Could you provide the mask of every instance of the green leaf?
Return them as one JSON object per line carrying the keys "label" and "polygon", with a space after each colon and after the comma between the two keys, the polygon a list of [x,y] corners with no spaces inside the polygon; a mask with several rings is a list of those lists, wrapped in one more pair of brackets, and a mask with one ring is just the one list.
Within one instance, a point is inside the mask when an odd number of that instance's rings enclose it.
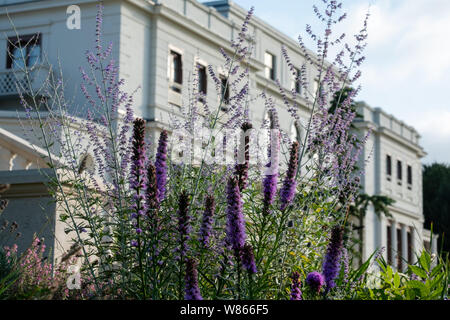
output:
{"label": "green leaf", "polygon": [[[429,269],[430,265],[429,264],[430,258],[427,252],[425,251],[423,251],[421,256],[419,258],[419,262],[423,269],[425,269],[426,272],[429,272],[430,268]],[[428,259],[427,257],[428,255]]]}
{"label": "green leaf", "polygon": [[425,284],[420,281],[416,280],[412,280],[408,282],[408,287],[416,289],[418,289],[420,292],[421,297],[427,297],[429,293],[429,290]]}
{"label": "green leaf", "polygon": [[396,272],[394,275],[393,281],[394,285],[395,288],[399,288],[400,284],[400,277],[398,273]]}
{"label": "green leaf", "polygon": [[431,273],[430,276],[432,278],[436,276],[441,270],[443,266],[444,265],[441,264],[437,265],[433,268]]}
{"label": "green leaf", "polygon": [[422,269],[416,266],[412,265],[409,266],[409,267],[412,272],[418,276],[424,279],[428,278],[427,277],[427,273]]}

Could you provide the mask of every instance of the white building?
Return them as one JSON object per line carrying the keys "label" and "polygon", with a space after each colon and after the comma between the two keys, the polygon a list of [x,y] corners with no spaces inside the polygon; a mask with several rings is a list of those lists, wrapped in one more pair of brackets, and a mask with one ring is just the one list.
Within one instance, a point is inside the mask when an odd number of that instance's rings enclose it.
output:
{"label": "white building", "polygon": [[[117,61],[120,69],[119,77],[126,80],[126,90],[130,92],[141,86],[135,97],[135,113],[148,121],[150,127],[160,129],[166,127],[170,113],[180,113],[180,107],[188,97],[188,83],[190,74],[197,64],[203,66],[205,74],[207,65],[220,66],[224,60],[218,49],[222,46],[229,54],[233,51],[229,42],[236,38],[246,14],[245,10],[228,0],[213,1],[202,4],[194,0],[105,0],[104,4],[103,37],[105,43],[114,42],[112,58]],[[29,54],[31,60],[45,61],[43,57],[45,52],[51,65],[57,65],[60,58],[66,80],[67,96],[74,94],[74,106],[84,106],[83,96],[78,92],[80,82],[79,67],[85,64],[84,51],[93,47],[97,0],[2,0],[0,4],[0,103],[0,128],[17,145],[5,144],[0,138],[1,170],[32,169],[35,162],[22,150],[28,148],[23,139],[23,133],[17,121],[17,112],[22,112],[13,83],[12,68],[15,62],[8,58],[8,40],[12,41],[16,36],[5,13],[6,8],[23,43],[34,36],[36,46]],[[400,243],[403,257],[409,243],[418,251],[423,245],[423,225],[420,160],[424,153],[418,143],[418,134],[411,128],[381,111],[363,107],[365,120],[361,124],[361,129],[374,128],[376,133],[371,139],[375,151],[363,181],[365,192],[372,194],[386,194],[396,199],[397,203],[392,207],[396,228],[391,228],[391,236],[388,242],[387,229],[389,222],[385,219],[378,220],[371,212],[366,217],[364,256],[379,247],[390,244],[393,249]],[[286,63],[282,60],[281,46],[285,46],[289,52],[292,63],[300,69],[305,60],[297,42],[272,27],[266,22],[254,17],[249,26],[249,33],[255,36],[254,50],[249,62],[251,92],[266,90],[274,99],[279,109],[280,123],[285,131],[290,132],[297,129],[283,104],[275,79],[288,91],[296,85]],[[75,4],[80,8],[81,20],[80,29],[68,29],[67,20],[75,11],[67,12],[67,8]],[[263,121],[266,115],[265,107],[261,101],[250,109],[251,120],[257,123]],[[303,120],[309,118],[309,111],[304,98],[308,93],[298,87],[299,114]],[[208,100],[217,99],[214,82],[206,81],[203,86]],[[317,72],[308,66],[305,76],[311,88],[315,88]],[[391,156],[391,181],[387,180],[385,156]],[[401,186],[397,178],[397,161],[401,161]],[[9,215],[19,214],[19,209],[10,209]],[[0,183],[9,176],[3,172],[0,176]],[[34,81],[38,87],[41,75],[37,74]],[[48,70],[48,66],[44,64],[41,72]],[[371,147],[367,146],[365,151],[369,152]]]}

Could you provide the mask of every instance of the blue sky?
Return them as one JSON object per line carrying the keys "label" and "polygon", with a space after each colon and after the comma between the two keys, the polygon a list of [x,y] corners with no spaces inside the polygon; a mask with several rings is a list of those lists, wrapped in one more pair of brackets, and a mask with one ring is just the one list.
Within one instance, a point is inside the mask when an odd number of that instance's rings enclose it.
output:
{"label": "blue sky", "polygon": [[[429,164],[434,161],[450,163],[450,100],[448,96],[450,92],[450,0],[342,0],[344,9],[349,16],[339,29],[349,35],[358,31],[368,9],[370,10],[368,46],[366,50],[366,60],[363,64],[361,82],[362,90],[357,100],[363,100],[373,107],[380,107],[410,125],[414,126],[421,135],[421,143],[428,154],[422,161]],[[316,20],[311,6],[320,0],[234,0],[234,2],[245,9],[255,6],[255,15],[295,39],[301,34],[305,36],[305,25],[309,22],[314,28]]]}

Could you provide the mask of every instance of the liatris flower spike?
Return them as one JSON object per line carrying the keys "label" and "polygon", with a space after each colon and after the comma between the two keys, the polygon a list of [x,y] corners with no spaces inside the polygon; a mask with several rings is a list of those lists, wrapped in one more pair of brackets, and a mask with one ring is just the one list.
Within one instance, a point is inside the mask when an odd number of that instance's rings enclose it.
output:
{"label": "liatris flower spike", "polygon": [[214,212],[215,210],[215,199],[213,195],[207,195],[205,201],[205,211],[204,209],[202,224],[200,230],[200,241],[205,248],[209,245],[209,239],[211,234],[213,219]]}
{"label": "liatris flower spike", "polygon": [[287,206],[293,199],[295,195],[296,183],[296,179],[295,181],[298,165],[299,148],[299,144],[296,140],[292,143],[289,162],[288,168],[284,182],[282,187],[280,191],[280,201],[281,203],[280,210],[284,210]]}
{"label": "liatris flower spike", "polygon": [[334,281],[339,272],[340,263],[340,259],[342,251],[343,243],[343,228],[338,225],[333,227],[324,262],[323,263],[323,275],[325,280],[326,288],[326,292],[336,286]]}
{"label": "liatris flower spike", "polygon": [[186,265],[185,284],[185,300],[203,300],[200,291],[198,284],[197,264],[194,259],[187,259]]}
{"label": "liatris flower spike", "polygon": [[257,270],[254,257],[253,249],[251,245],[246,243],[242,249],[241,252],[242,266],[249,272],[247,273],[253,274],[257,273]]}
{"label": "liatris flower spike", "polygon": [[181,257],[186,256],[188,250],[188,246],[187,242],[189,239],[190,225],[189,227],[190,220],[190,216],[188,215],[189,211],[189,196],[186,191],[182,191],[179,197],[178,202],[178,221],[179,243],[179,252]]}
{"label": "liatris flower spike", "polygon": [[300,288],[301,283],[300,280],[300,275],[298,272],[294,272],[291,277],[292,281],[291,287],[291,291],[290,300],[302,300],[302,294]]}
{"label": "liatris flower spike", "polygon": [[158,197],[158,201],[161,202],[165,197],[166,193],[167,171],[167,154],[168,134],[166,130],[163,130],[160,135],[157,151],[155,163],[157,179],[158,193],[159,191]]}
{"label": "liatris flower spike", "polygon": [[313,292],[318,293],[319,293],[321,289],[324,284],[324,279],[322,275],[318,272],[315,271],[308,274],[306,280],[307,285],[311,288]]}
{"label": "liatris flower spike", "polygon": [[246,237],[244,216],[243,215],[243,207],[242,200],[239,188],[237,179],[231,176],[228,181],[227,190],[227,224],[226,228],[227,232],[227,241],[232,247],[236,254],[239,254],[245,243]]}

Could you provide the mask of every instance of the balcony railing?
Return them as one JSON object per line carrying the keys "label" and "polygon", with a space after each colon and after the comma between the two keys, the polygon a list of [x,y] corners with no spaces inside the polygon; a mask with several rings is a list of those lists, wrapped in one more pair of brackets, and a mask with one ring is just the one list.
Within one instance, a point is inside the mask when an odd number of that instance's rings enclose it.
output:
{"label": "balcony railing", "polygon": [[[45,82],[48,77],[50,71],[49,66],[43,65],[38,66],[34,66],[29,72],[30,78],[31,88],[29,87],[27,79],[25,72],[18,69],[6,69],[0,70],[0,96],[15,96],[19,94],[18,87],[21,93],[28,93],[32,90],[35,94],[41,89]],[[39,95],[44,96],[47,94],[43,91],[39,91]]]}

